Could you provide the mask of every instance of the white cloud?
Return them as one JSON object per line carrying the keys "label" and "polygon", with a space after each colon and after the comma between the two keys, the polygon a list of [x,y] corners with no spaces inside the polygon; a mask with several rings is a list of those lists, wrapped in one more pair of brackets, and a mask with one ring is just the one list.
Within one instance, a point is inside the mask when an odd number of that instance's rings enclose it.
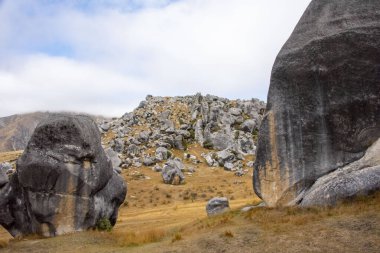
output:
{"label": "white cloud", "polygon": [[45,6],[38,0],[33,4],[8,0],[0,6],[0,53],[5,56],[0,61],[0,92],[3,105],[0,109],[0,117],[13,113],[37,110],[70,110],[118,116],[132,109],[146,94],[161,95],[182,95],[193,94],[198,91],[231,98],[246,98],[257,97],[265,100],[269,84],[270,72],[276,55],[288,37],[310,0],[295,0],[291,1],[273,0],[262,1],[242,0],[184,0],[171,3],[167,0],[159,1],[128,1],[142,7],[135,11],[121,11],[123,5],[117,0],[111,1],[112,8],[104,5],[105,1],[95,1],[99,7],[91,12],[75,8],[70,4],[57,6],[52,4]]}

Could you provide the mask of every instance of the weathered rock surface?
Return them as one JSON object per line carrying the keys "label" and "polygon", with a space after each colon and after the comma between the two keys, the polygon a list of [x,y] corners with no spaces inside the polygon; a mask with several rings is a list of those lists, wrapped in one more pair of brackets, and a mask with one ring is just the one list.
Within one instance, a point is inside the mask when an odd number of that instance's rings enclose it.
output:
{"label": "weathered rock surface", "polygon": [[305,206],[314,205],[333,205],[342,199],[359,195],[364,195],[380,189],[380,138],[367,150],[363,158],[348,165],[338,169],[318,179],[314,185],[307,192],[302,200],[301,205]]}
{"label": "weathered rock surface", "polygon": [[105,152],[108,157],[111,161],[114,171],[121,173],[121,169],[120,166],[122,161],[121,160],[118,155],[118,153],[113,150],[114,149],[108,148],[104,150],[106,151]]}
{"label": "weathered rock surface", "polygon": [[0,165],[0,188],[9,182],[9,179],[7,173],[8,169],[4,166],[4,167]]}
{"label": "weathered rock surface", "polygon": [[126,186],[122,178],[113,171],[112,163],[107,157],[100,143],[100,134],[98,128],[91,118],[84,116],[73,116],[57,114],[40,123],[35,130],[23,154],[17,162],[17,172],[10,177],[10,182],[0,188],[0,223],[14,236],[30,234],[34,233],[46,236],[53,236],[75,231],[79,231],[94,227],[100,218],[108,218],[113,226],[116,221],[119,206],[123,202],[126,195]]}
{"label": "weathered rock surface", "polygon": [[206,208],[207,215],[210,216],[221,214],[228,211],[230,209],[229,206],[229,202],[227,198],[225,197],[215,197],[208,201]]}
{"label": "weathered rock surface", "polygon": [[366,151],[380,136],[380,1],[376,0],[363,1],[349,0],[314,0],[308,7],[293,33],[280,52],[273,67],[266,111],[260,130],[254,176],[254,190],[269,206],[280,205],[290,205],[301,202],[306,205],[329,203],[335,202],[339,198],[345,198],[363,190],[370,191],[379,185],[379,168],[374,164],[370,167],[361,167],[352,171],[352,163],[362,158]]}

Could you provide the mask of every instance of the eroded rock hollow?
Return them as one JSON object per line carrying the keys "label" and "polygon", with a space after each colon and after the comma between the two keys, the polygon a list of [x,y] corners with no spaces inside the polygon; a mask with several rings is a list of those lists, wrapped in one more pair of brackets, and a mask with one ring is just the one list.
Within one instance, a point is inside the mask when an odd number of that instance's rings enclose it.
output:
{"label": "eroded rock hollow", "polygon": [[[333,204],[340,199],[380,189],[380,162],[373,158],[380,156],[376,142],[380,136],[380,0],[313,0],[303,15],[291,36],[278,55],[273,67],[266,113],[260,129],[254,175],[254,191],[270,206],[299,204],[303,205],[324,204]],[[365,154],[370,158],[371,162],[359,161]],[[370,153],[366,151],[372,146]]]}
{"label": "eroded rock hollow", "polygon": [[11,176],[10,181],[0,187],[0,224],[6,228],[13,236],[36,234],[47,236],[53,236],[71,232],[84,230],[94,227],[100,219],[109,219],[113,226],[116,222],[118,210],[126,195],[126,185],[121,177],[113,170],[111,162],[107,157],[101,145],[99,131],[92,119],[86,116],[75,116],[59,114],[55,114],[39,124],[35,130],[24,152],[18,161],[16,173]]}

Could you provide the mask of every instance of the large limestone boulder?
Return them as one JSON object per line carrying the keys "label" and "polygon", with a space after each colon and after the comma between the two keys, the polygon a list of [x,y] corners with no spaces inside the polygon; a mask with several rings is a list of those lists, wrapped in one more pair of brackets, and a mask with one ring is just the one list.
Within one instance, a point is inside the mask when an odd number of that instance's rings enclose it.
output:
{"label": "large limestone boulder", "polygon": [[0,190],[0,213],[7,215],[1,217],[0,222],[11,234],[15,236],[35,233],[46,236],[53,236],[75,231],[85,230],[96,226],[97,222],[104,218],[109,219],[113,226],[116,222],[118,210],[126,195],[126,186],[122,178],[113,171],[112,163],[105,153],[101,145],[99,131],[92,119],[86,116],[73,116],[57,114],[40,123],[35,130],[27,147],[17,163],[17,171],[11,178],[10,182]]}
{"label": "large limestone boulder", "polygon": [[[322,198],[311,197],[310,189],[314,195],[322,191],[314,188],[324,185],[318,182],[319,178],[329,175],[330,186],[342,178],[333,176],[336,170],[362,158],[366,151],[380,136],[380,1],[376,0],[363,1],[351,0],[313,0],[296,27],[293,33],[280,52],[273,67],[266,111],[260,130],[254,176],[254,190],[269,206],[282,205],[290,205],[303,202],[309,205],[323,203]],[[359,192],[363,189],[370,190],[378,185],[379,166],[371,169],[361,168],[352,173],[345,169],[341,171],[350,181],[361,182],[340,184],[341,194],[336,194],[332,188],[325,189],[324,194],[331,194],[340,198],[351,196],[353,192]],[[356,189],[348,190],[347,187]]]}

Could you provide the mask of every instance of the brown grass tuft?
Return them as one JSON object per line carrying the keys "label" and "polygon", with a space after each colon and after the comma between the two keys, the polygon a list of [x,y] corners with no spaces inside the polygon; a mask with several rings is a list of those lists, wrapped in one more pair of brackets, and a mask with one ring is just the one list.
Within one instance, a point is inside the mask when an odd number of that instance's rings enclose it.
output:
{"label": "brown grass tuft", "polygon": [[9,242],[10,241],[6,240],[0,239],[0,250],[2,248],[6,248],[8,246]]}
{"label": "brown grass tuft", "polygon": [[175,233],[172,239],[172,243],[183,239],[181,234],[179,233]]}
{"label": "brown grass tuft", "polygon": [[[360,196],[350,200],[343,201],[336,206],[332,207],[293,207],[271,208],[256,208],[244,214],[245,218],[259,225],[264,229],[273,230],[277,232],[284,232],[287,228],[287,226],[300,226],[305,225],[311,222],[319,221],[328,217],[356,215],[359,215],[364,210],[380,211],[380,192],[367,196]],[[280,225],[282,229],[277,229]]]}
{"label": "brown grass tuft", "polygon": [[116,241],[118,245],[123,246],[136,246],[144,244],[158,242],[162,240],[166,236],[166,232],[164,230],[158,229],[151,229],[153,230],[149,230],[137,232],[112,232],[107,235],[111,238],[109,239]]}
{"label": "brown grass tuft", "polygon": [[234,234],[229,230],[227,230],[222,234],[226,237],[230,237],[230,238],[234,237]]}

